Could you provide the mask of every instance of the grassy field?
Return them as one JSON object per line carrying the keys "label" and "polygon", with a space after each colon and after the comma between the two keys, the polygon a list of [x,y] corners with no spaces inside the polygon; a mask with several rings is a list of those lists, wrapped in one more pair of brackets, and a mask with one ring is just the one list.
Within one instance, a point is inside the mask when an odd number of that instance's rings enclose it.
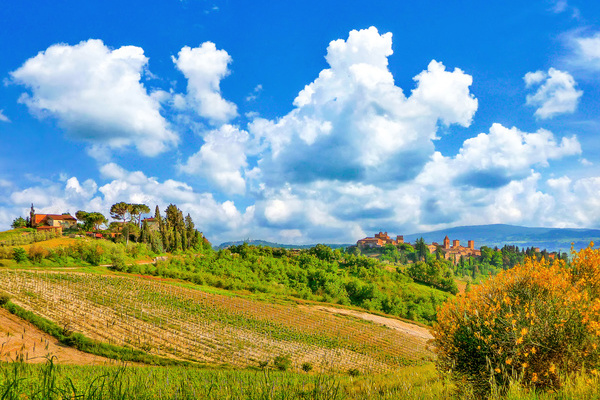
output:
{"label": "grassy field", "polygon": [[[100,399],[262,399],[285,399],[289,400],[304,399],[353,400],[358,399],[470,399],[467,393],[458,394],[455,386],[437,373],[431,363],[419,366],[401,367],[390,373],[352,376],[347,374],[282,372],[269,369],[259,370],[218,370],[177,367],[99,366],[64,366],[48,362],[44,365],[34,365],[18,363],[0,363],[0,393],[3,399],[79,399],[83,400]],[[578,375],[566,379],[564,386],[557,391],[542,393],[512,385],[505,394],[492,393],[489,399],[524,400],[552,400],[567,399],[590,400],[600,398],[600,386],[598,380],[584,375]]]}
{"label": "grassy field", "polygon": [[59,237],[61,238],[56,238],[37,243],[18,246],[23,248],[27,251],[31,246],[35,245],[50,249],[56,248],[62,246],[67,246],[83,241],[88,241],[94,239],[85,238],[81,238]]}
{"label": "grassy field", "polygon": [[268,370],[229,370],[221,371],[171,367],[97,367],[61,366],[50,363],[39,365],[16,364],[0,364],[0,394],[7,399],[19,398],[60,399],[266,399],[339,399],[444,398],[437,396],[451,390],[440,382],[430,365],[380,376],[375,380],[371,377],[315,373],[294,373]]}

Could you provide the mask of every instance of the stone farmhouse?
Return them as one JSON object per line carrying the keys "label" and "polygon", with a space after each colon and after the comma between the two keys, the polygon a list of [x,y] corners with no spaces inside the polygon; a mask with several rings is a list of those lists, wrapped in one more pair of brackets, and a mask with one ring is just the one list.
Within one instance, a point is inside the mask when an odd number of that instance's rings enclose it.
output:
{"label": "stone farmhouse", "polygon": [[39,231],[52,230],[62,233],[62,229],[67,229],[73,227],[77,225],[77,219],[68,214],[61,215],[55,214],[34,214],[34,218],[31,221],[32,227]]}
{"label": "stone farmhouse", "polygon": [[32,203],[30,215],[31,228],[36,228],[37,231],[54,231],[58,233],[62,233],[62,230],[74,227],[77,225],[77,219],[69,214],[36,214]]}

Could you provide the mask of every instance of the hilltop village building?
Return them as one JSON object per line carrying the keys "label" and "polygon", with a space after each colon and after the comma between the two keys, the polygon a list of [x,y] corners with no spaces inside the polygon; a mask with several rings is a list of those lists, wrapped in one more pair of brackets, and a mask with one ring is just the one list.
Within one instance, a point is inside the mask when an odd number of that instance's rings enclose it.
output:
{"label": "hilltop village building", "polygon": [[[459,240],[453,240],[450,246],[450,240],[447,235],[443,241],[443,245],[434,242],[427,246],[430,253],[435,253],[438,249],[442,253],[445,259],[451,260],[455,263],[459,261],[461,257],[481,257],[481,251],[475,248],[474,241],[469,239],[468,242],[467,247],[461,246]],[[383,247],[388,244],[397,245],[404,243],[404,239],[402,235],[398,235],[395,240],[390,238],[387,232],[380,232],[371,237],[367,237],[357,241],[357,247],[362,249],[367,248],[376,248]]]}
{"label": "hilltop village building", "polygon": [[404,243],[403,235],[398,235],[395,240],[390,238],[387,232],[380,232],[371,237],[367,237],[358,241],[357,243],[357,247],[362,248],[373,248],[382,247],[388,244],[396,245]]}
{"label": "hilltop village building", "polygon": [[445,259],[453,260],[455,262],[459,261],[461,256],[464,257],[480,257],[482,252],[478,249],[475,249],[473,240],[468,240],[467,247],[461,246],[459,240],[452,240],[452,246],[450,246],[450,239],[446,235],[443,242],[443,246],[440,246],[435,242],[428,246],[430,253],[433,253],[439,248],[443,255]]}

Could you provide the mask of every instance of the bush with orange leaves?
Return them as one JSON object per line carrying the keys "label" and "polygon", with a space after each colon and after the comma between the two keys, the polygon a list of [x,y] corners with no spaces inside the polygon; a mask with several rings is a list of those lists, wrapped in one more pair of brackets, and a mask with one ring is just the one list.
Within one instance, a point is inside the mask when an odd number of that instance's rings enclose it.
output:
{"label": "bush with orange leaves", "polygon": [[438,322],[432,330],[437,353],[437,367],[442,371],[449,372],[460,388],[472,390],[476,395],[485,395],[495,386],[500,389],[506,388],[511,380],[518,381],[523,385],[543,389],[560,387],[561,376],[584,369],[595,375],[600,362],[600,250],[593,249],[593,242],[590,247],[573,254],[573,260],[570,266],[558,260],[551,264],[546,261],[526,260],[524,264],[502,273],[471,291],[442,306],[438,311]]}

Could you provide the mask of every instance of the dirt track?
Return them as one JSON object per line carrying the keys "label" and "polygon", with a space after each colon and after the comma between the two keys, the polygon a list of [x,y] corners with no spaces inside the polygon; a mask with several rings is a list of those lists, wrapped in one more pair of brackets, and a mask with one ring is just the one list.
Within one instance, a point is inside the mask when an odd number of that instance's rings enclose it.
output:
{"label": "dirt track", "polygon": [[417,325],[390,318],[380,316],[363,312],[352,310],[331,307],[319,306],[315,306],[316,309],[336,314],[348,315],[376,323],[401,332],[408,335],[417,337],[426,340],[433,339],[433,338],[428,329]]}
{"label": "dirt track", "polygon": [[18,358],[23,357],[23,361],[33,363],[42,363],[46,361],[48,356],[56,356],[55,362],[63,364],[94,365],[102,365],[114,363],[116,361],[85,353],[77,350],[60,344],[57,339],[41,331],[33,325],[8,312],[7,310],[0,308],[0,361],[14,361]]}

